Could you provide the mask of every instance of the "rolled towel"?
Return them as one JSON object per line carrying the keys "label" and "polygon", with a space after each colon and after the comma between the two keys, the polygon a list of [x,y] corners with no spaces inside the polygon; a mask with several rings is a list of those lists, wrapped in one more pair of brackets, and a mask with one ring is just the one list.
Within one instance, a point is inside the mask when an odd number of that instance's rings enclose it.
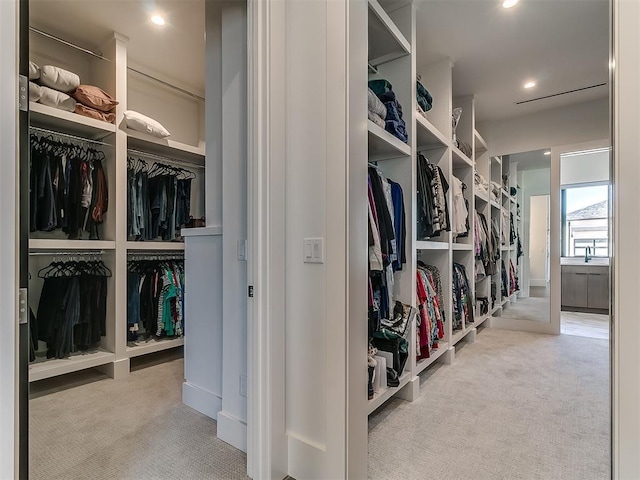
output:
{"label": "rolled towel", "polygon": [[383,79],[378,79],[374,80],[370,80],[368,83],[370,89],[374,91],[375,94],[379,96],[385,93],[392,91],[392,85],[387,80]]}
{"label": "rolled towel", "polygon": [[374,112],[373,113],[370,109],[368,112],[368,119],[375,123],[377,125],[384,129],[386,125],[385,120],[380,116]]}
{"label": "rolled towel", "polygon": [[420,81],[416,81],[417,91],[417,99],[418,103],[422,109],[426,112],[432,108],[433,104],[433,99],[431,95],[428,91],[422,84]]}
{"label": "rolled towel", "polygon": [[384,120],[387,114],[386,108],[382,102],[374,92],[369,87],[368,92],[368,111],[372,112],[380,117]]}

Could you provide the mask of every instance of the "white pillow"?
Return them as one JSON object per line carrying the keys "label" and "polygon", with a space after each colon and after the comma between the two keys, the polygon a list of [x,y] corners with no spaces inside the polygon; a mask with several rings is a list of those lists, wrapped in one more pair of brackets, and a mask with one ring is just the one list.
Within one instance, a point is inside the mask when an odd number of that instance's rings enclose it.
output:
{"label": "white pillow", "polygon": [[40,68],[40,82],[44,85],[53,89],[66,93],[72,93],[80,84],[80,79],[78,75],[55,66],[47,65]]}
{"label": "white pillow", "polygon": [[30,81],[29,84],[29,101],[37,102],[41,99],[42,95],[42,88],[44,87],[41,87],[35,83]]}
{"label": "white pillow", "polygon": [[28,73],[29,80],[32,80],[39,79],[41,74],[40,69],[40,67],[36,64],[30,60],[29,65],[29,75]]}
{"label": "white pillow", "polygon": [[126,125],[130,129],[141,132],[160,138],[164,138],[170,136],[170,132],[167,131],[165,127],[155,120],[135,111],[127,110],[124,114]]}
{"label": "white pillow", "polygon": [[46,105],[63,110],[71,112],[75,112],[76,101],[68,95],[44,86],[40,87],[41,94],[40,103]]}

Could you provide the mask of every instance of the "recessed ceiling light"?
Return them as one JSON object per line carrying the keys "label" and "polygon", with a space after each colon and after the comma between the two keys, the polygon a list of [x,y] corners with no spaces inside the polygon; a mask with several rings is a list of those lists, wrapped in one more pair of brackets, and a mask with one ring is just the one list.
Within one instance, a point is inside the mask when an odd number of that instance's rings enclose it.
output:
{"label": "recessed ceiling light", "polygon": [[532,81],[530,81],[526,83],[525,82],[524,87],[526,89],[530,89],[536,86],[536,83]]}
{"label": "recessed ceiling light", "polygon": [[545,155],[547,156],[551,155],[551,151],[545,151],[544,154]]}
{"label": "recessed ceiling light", "polygon": [[155,24],[161,26],[165,25],[165,21],[163,17],[159,15],[154,15],[151,17],[151,21]]}
{"label": "recessed ceiling light", "polygon": [[519,0],[504,0],[503,4],[502,4],[504,8],[510,8],[514,6],[518,3]]}

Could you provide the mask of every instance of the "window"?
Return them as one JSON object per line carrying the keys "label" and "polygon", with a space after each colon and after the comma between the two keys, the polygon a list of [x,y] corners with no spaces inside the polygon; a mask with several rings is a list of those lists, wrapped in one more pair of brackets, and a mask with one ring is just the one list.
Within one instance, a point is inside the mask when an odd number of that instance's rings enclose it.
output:
{"label": "window", "polygon": [[588,185],[574,185],[562,188],[562,256],[575,257],[584,257],[588,248],[590,256],[597,257],[609,257],[608,225],[609,207],[609,184]]}

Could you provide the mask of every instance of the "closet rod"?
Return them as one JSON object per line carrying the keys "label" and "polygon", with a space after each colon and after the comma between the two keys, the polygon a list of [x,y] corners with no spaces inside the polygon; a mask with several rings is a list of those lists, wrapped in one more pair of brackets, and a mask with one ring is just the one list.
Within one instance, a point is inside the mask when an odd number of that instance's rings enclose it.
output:
{"label": "closet rod", "polygon": [[165,86],[173,89],[193,98],[203,101],[205,101],[205,98],[180,87],[174,85],[143,72],[132,67],[127,67],[129,71],[131,71],[161,84]]}
{"label": "closet rod", "polygon": [[59,132],[39,127],[29,126],[30,130],[33,131],[54,136],[57,136],[79,141],[86,143],[107,146],[111,146],[111,144],[100,141],[77,136]]}
{"label": "closet rod", "polygon": [[[48,33],[31,26],[28,28],[33,32],[61,43],[65,45],[78,50],[93,57],[110,62],[112,62],[112,60],[105,57],[101,54],[77,45],[54,35]],[[136,69],[128,66],[127,69],[133,72],[159,83],[165,86],[202,101],[205,101],[204,97],[177,86]]]}
{"label": "closet rod", "polygon": [[50,256],[54,257],[59,256],[75,256],[79,257],[94,256],[101,256],[106,253],[105,250],[98,250],[94,251],[88,250],[86,251],[82,250],[77,251],[52,252],[29,252],[29,256]]}
{"label": "closet rod", "polygon": [[127,155],[131,154],[135,157],[136,156],[149,158],[149,159],[161,162],[174,164],[179,166],[183,166],[187,163],[189,167],[204,169],[205,166],[194,163],[187,160],[183,161],[160,155],[137,150],[135,149],[127,149]]}
{"label": "closet rod", "polygon": [[45,37],[56,41],[70,47],[78,50],[93,57],[110,62],[112,62],[112,60],[105,57],[99,53],[94,52],[90,50],[79,46],[54,35],[48,33],[34,27],[30,25],[29,30],[31,31]]}
{"label": "closet rod", "polygon": [[147,252],[141,251],[135,252],[128,252],[128,256],[130,261],[140,260],[173,259],[180,260],[184,260],[184,253],[168,252],[161,252],[151,251]]}

